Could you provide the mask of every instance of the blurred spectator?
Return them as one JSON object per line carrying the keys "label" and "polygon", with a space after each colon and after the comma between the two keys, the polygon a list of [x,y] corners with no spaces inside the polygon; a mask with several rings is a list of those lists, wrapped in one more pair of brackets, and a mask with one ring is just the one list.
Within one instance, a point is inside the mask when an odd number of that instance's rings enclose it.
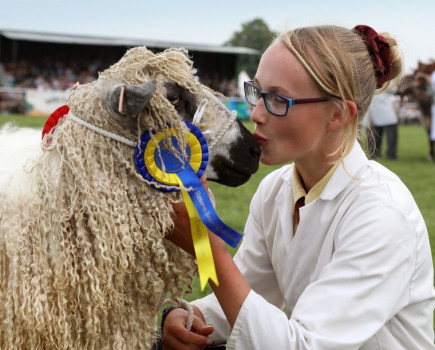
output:
{"label": "blurred spectator", "polygon": [[3,65],[0,61],[0,87],[6,86],[6,73],[4,69]]}
{"label": "blurred spectator", "polygon": [[398,112],[399,122],[399,123],[404,124],[421,124],[421,112],[418,106],[415,102],[409,102],[408,97],[406,96],[400,96],[400,103]]}
{"label": "blurred spectator", "polygon": [[3,80],[0,86],[3,87],[11,87],[14,85],[15,79],[14,75],[13,74],[13,66],[10,64],[7,64],[3,65]]}
{"label": "blurred spectator", "polygon": [[222,94],[227,97],[240,97],[235,81],[235,79],[230,79],[226,77],[222,77],[216,72],[212,73],[208,72],[204,72],[199,74],[199,79],[201,83]]}
{"label": "blurred spectator", "polygon": [[428,158],[435,161],[435,136],[432,131],[433,127],[432,126],[432,113],[434,102],[435,96],[435,92],[432,87],[431,82],[431,77],[425,74],[417,73],[416,86],[414,92],[420,107],[422,113],[423,119],[423,124],[427,132],[429,143],[429,153]]}
{"label": "blurred spectator", "polygon": [[413,76],[413,80],[408,83],[406,87],[401,93],[403,96],[407,96],[411,99],[416,102],[419,107],[421,123],[424,127],[429,141],[429,151],[428,158],[435,161],[435,137],[434,133],[435,123],[432,119],[432,113],[435,96],[435,92],[431,84],[431,76],[425,73],[418,72]]}
{"label": "blurred spectator", "polygon": [[430,137],[429,135],[430,141],[430,154],[433,161],[435,161],[435,109],[435,70],[434,70],[431,75],[430,79],[431,79],[432,96],[431,117],[431,122]]}
{"label": "blurred spectator", "polygon": [[229,97],[238,97],[238,92],[236,87],[233,81],[226,78],[223,78],[220,83],[217,89],[217,91],[221,92],[224,96]]}
{"label": "blurred spectator", "polygon": [[0,113],[3,114],[15,113],[18,114],[25,114],[26,106],[24,92],[16,91],[16,92],[0,90]]}
{"label": "blurred spectator", "polygon": [[385,92],[380,94],[374,95],[370,106],[366,116],[368,118],[370,133],[368,136],[368,143],[370,156],[376,158],[380,158],[384,131],[386,136],[387,149],[386,154],[387,159],[397,159],[398,127],[398,123],[399,121],[397,112],[398,104],[398,97],[390,92]]}

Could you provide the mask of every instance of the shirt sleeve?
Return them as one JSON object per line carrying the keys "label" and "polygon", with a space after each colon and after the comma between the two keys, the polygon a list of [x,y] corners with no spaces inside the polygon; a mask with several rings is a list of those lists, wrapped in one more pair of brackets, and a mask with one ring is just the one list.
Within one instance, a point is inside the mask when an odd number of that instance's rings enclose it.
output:
{"label": "shirt sleeve", "polygon": [[270,257],[269,247],[264,234],[263,217],[264,196],[261,194],[268,189],[260,186],[260,189],[254,196],[250,206],[250,211],[245,228],[246,233],[242,243],[235,256],[234,260],[240,271],[252,289],[270,303],[281,309],[284,307],[284,303],[277,279]]}
{"label": "shirt sleeve", "polygon": [[[240,246],[234,258],[236,264],[244,277],[252,289],[263,297],[268,302],[280,309],[284,306],[283,299],[269,255],[262,228],[262,212],[261,208],[263,204],[261,186],[254,196],[250,205],[250,213],[245,228],[246,233]],[[193,301],[192,304],[198,307],[201,311],[208,325],[212,325],[215,329],[213,333],[210,337],[214,343],[221,343],[227,339],[231,330],[219,303],[214,295],[212,294],[200,299]],[[279,312],[285,317],[285,313]]]}

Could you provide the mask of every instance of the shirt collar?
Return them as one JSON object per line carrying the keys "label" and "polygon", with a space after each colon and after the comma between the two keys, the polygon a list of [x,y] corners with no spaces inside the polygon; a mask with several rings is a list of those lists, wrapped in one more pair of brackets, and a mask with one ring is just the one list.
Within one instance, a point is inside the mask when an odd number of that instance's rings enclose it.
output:
{"label": "shirt collar", "polygon": [[304,187],[299,173],[295,165],[293,168],[293,196],[294,206],[301,197],[305,197],[305,205],[306,205],[318,198],[322,192],[335,170],[340,162],[336,162],[331,168],[324,176],[321,180],[314,185],[308,193],[306,191]]}

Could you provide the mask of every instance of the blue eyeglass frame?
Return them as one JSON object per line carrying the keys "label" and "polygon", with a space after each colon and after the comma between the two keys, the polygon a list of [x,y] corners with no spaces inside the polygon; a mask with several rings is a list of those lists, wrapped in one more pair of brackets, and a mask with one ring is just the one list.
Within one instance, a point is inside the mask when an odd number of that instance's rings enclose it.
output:
{"label": "blue eyeglass frame", "polygon": [[[267,111],[273,115],[280,117],[286,116],[290,107],[296,104],[304,104],[309,103],[329,101],[329,98],[325,97],[315,98],[310,98],[296,99],[288,98],[278,94],[270,93],[263,92],[261,89],[254,85],[254,81],[245,81],[244,86],[245,98],[248,103],[253,106],[257,105],[248,100],[247,95],[247,89],[250,87],[254,88],[260,94],[260,98],[263,98]],[[271,111],[268,104],[266,96],[276,96],[282,98],[286,103],[286,110],[284,114],[277,114]]]}

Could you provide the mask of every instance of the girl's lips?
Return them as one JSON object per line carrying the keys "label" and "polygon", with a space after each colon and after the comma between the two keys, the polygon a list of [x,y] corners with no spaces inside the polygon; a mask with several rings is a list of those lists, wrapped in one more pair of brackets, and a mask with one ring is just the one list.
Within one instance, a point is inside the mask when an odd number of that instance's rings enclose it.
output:
{"label": "girl's lips", "polygon": [[267,142],[267,140],[266,139],[262,137],[257,134],[254,134],[255,139],[256,138],[259,145],[260,146],[261,146]]}

